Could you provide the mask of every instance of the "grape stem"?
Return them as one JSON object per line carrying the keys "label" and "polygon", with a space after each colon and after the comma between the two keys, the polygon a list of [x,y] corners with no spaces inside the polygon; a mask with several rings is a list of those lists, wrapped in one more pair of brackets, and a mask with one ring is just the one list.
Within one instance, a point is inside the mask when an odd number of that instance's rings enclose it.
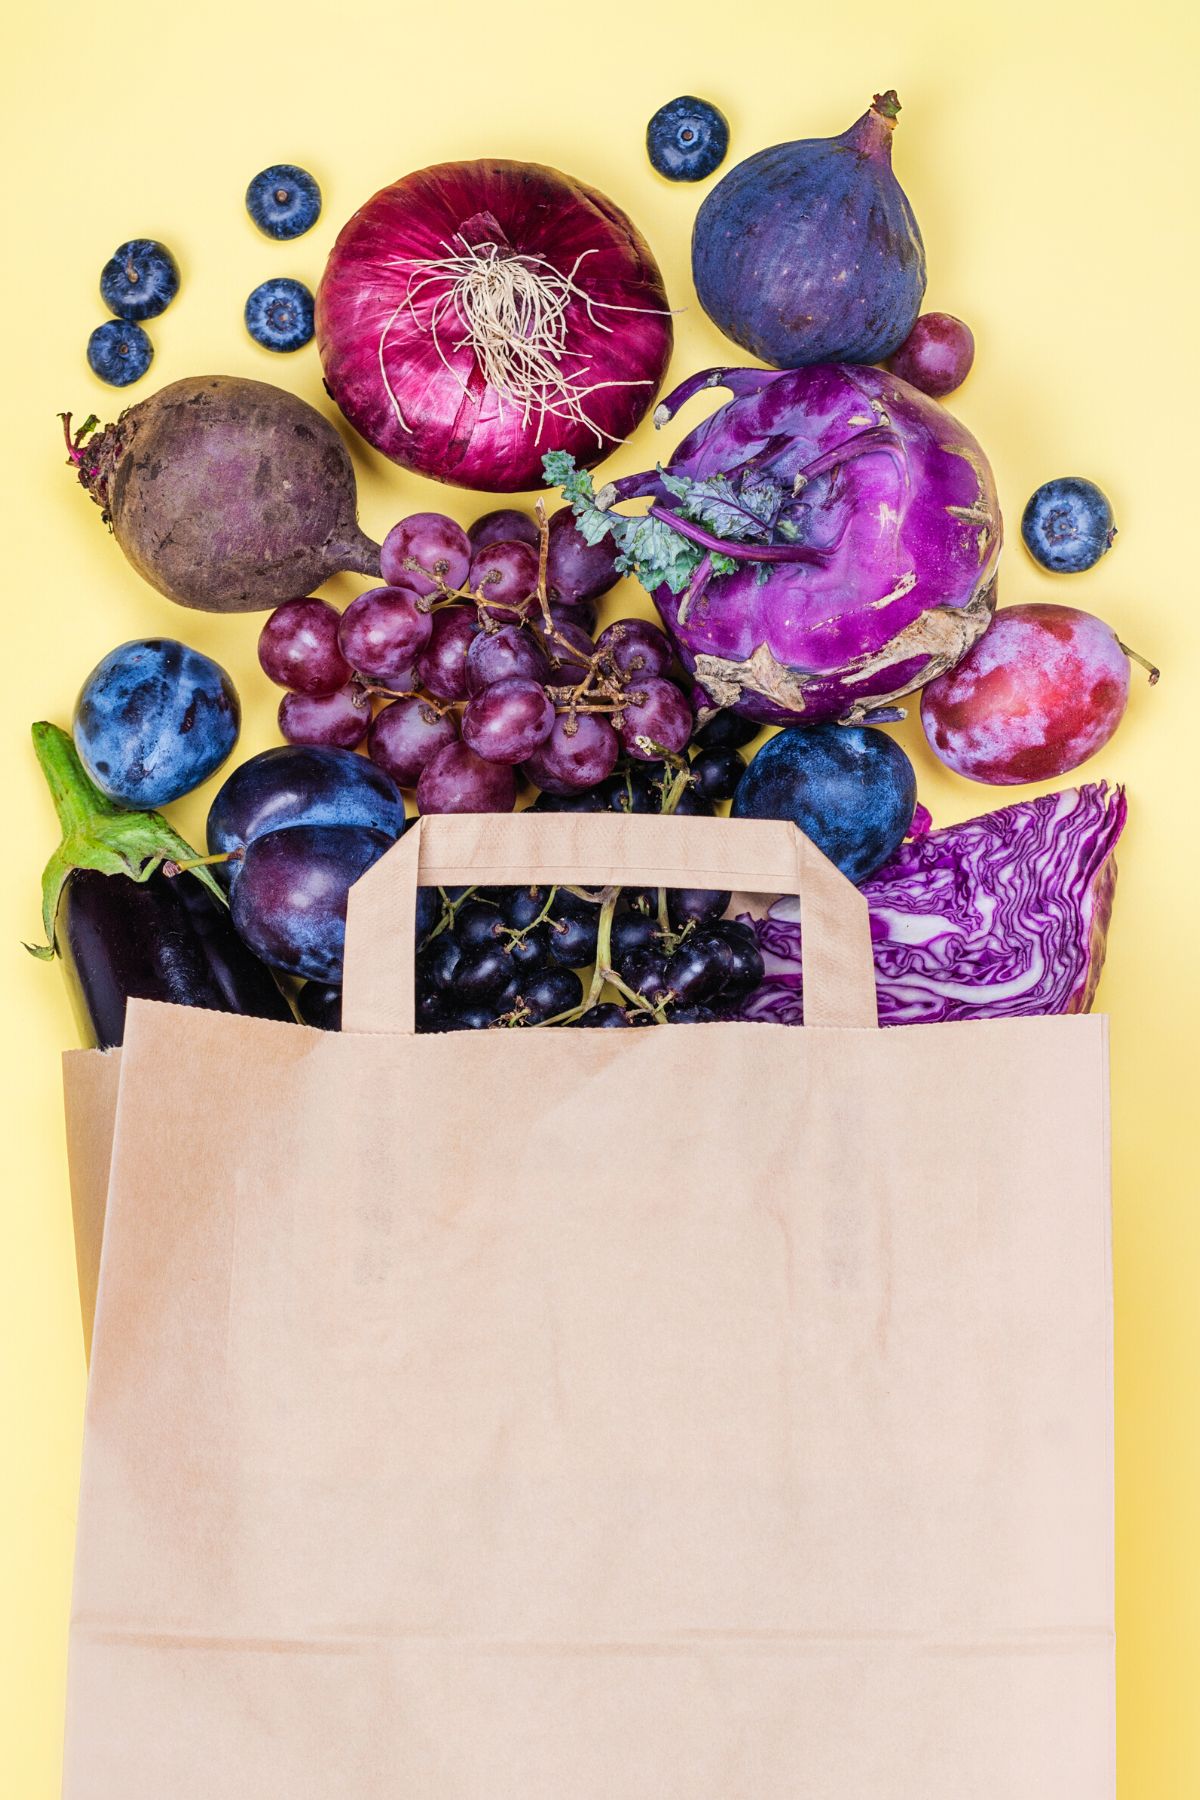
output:
{"label": "grape stem", "polygon": [[512,942],[523,941],[529,933],[546,920],[551,910],[558,891],[557,886],[552,886],[549,890],[546,900],[541,910],[533,920],[524,928],[505,927],[506,934]]}
{"label": "grape stem", "polygon": [[430,942],[444,931],[452,928],[459,909],[467,899],[473,897],[477,890],[473,887],[469,887],[455,900],[450,899],[444,888],[440,887],[437,890],[441,898],[443,909],[442,918],[429,934],[426,943]]}

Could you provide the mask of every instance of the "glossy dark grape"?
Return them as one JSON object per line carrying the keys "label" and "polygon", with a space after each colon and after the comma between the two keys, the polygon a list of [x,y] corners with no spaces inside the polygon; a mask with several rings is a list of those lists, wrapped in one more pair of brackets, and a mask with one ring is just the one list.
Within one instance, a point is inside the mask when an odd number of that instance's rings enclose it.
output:
{"label": "glossy dark grape", "polygon": [[593,633],[596,624],[598,609],[593,601],[582,601],[572,605],[562,602],[552,601],[549,608],[551,617],[556,624],[570,623],[589,634]]}
{"label": "glossy dark grape", "polygon": [[419,956],[417,966],[418,982],[444,993],[451,992],[455,974],[462,960],[463,954],[458,942],[450,932],[443,931],[429,943],[426,949]]}
{"label": "glossy dark grape", "polygon": [[350,681],[353,669],[341,652],[338,640],[340,616],[333,606],[317,597],[290,600],[273,611],[261,629],[258,645],[259,663],[270,680],[295,692],[313,696],[334,693]]}
{"label": "glossy dark grape", "polygon": [[[661,760],[659,749],[670,752],[681,752],[689,742],[693,721],[691,709],[679,688],[661,677],[639,677],[630,683],[618,730],[627,755],[647,761]],[[641,748],[638,739],[642,737],[658,748]]]}
{"label": "glossy dark grape", "polygon": [[466,660],[471,644],[479,630],[473,609],[462,606],[446,606],[433,614],[430,641],[417,660],[417,672],[421,686],[438,699],[453,701],[467,699]]}
{"label": "glossy dark grape", "polygon": [[667,958],[661,954],[646,951],[633,955],[618,971],[629,986],[653,1004],[665,1001],[671,993],[670,984],[667,974]]}
{"label": "glossy dark grape", "polygon": [[657,951],[662,940],[656,917],[649,913],[631,911],[617,914],[612,921],[611,934],[611,947],[613,966],[623,975],[631,958]]}
{"label": "glossy dark grape", "polygon": [[608,804],[601,789],[591,788],[577,793],[558,795],[545,791],[540,793],[529,810],[559,812],[595,813],[609,810]]}
{"label": "glossy dark grape", "polygon": [[366,736],[371,722],[371,705],[352,684],[333,693],[316,696],[293,693],[285,694],[278,709],[278,723],[281,735],[286,742],[297,745],[325,746],[353,751]]}
{"label": "glossy dark grape", "polygon": [[415,787],[425,766],[442,747],[458,741],[458,723],[453,711],[441,711],[424,699],[413,697],[395,701],[383,707],[370,726],[367,741],[368,756],[400,786],[408,788]]}
{"label": "glossy dark grape", "polygon": [[632,1018],[621,1006],[610,1002],[602,1002],[588,1009],[574,1023],[577,1027],[592,1028],[621,1028],[632,1025]]}
{"label": "glossy dark grape", "polygon": [[664,675],[670,667],[673,657],[671,642],[659,627],[639,618],[628,618],[614,622],[602,631],[596,642],[597,650],[607,653],[615,667],[627,676],[640,674]]}
{"label": "glossy dark grape", "polygon": [[489,762],[511,765],[525,762],[549,736],[555,724],[555,710],[541,683],[524,676],[513,676],[486,688],[472,698],[463,715],[461,727],[464,741],[476,754]]}
{"label": "glossy dark grape", "polygon": [[547,596],[550,600],[570,604],[598,599],[615,585],[619,575],[614,565],[618,547],[609,533],[598,544],[590,545],[578,530],[571,507],[565,505],[551,515],[548,524]]}
{"label": "glossy dark grape", "polygon": [[542,914],[549,896],[549,888],[533,885],[520,885],[500,890],[499,909],[504,922],[513,930],[523,930]]}
{"label": "glossy dark grape", "polygon": [[763,979],[765,971],[764,962],[753,929],[737,920],[722,920],[711,928],[729,945],[732,955],[732,967],[722,991],[727,995],[740,997],[753,991]]}
{"label": "glossy dark grape", "polygon": [[716,1020],[718,1014],[710,1007],[703,1004],[688,1004],[672,1008],[668,1014],[668,1022],[673,1023],[687,1023],[710,1022]]}
{"label": "glossy dark grape", "polygon": [[287,973],[333,985],[341,982],[347,896],[352,884],[390,847],[390,836],[354,826],[300,826],[268,833],[249,844],[231,900],[231,917],[240,936],[264,962]]}
{"label": "glossy dark grape", "polygon": [[691,763],[691,779],[695,791],[708,801],[715,802],[732,799],[746,767],[744,759],[733,749],[703,750]]}
{"label": "glossy dark grape", "polygon": [[527,543],[512,540],[491,543],[473,553],[466,583],[472,593],[482,596],[491,617],[519,621],[527,615],[536,588],[539,564],[538,552]]}
{"label": "glossy dark grape", "polygon": [[467,536],[473,552],[494,543],[512,541],[523,542],[537,548],[539,544],[538,530],[534,518],[516,509],[504,508],[487,512],[468,527]]}
{"label": "glossy dark grape", "polygon": [[468,648],[465,671],[468,693],[473,696],[504,679],[520,675],[543,683],[550,675],[549,663],[530,630],[513,625],[506,625],[493,632],[479,631]]}
{"label": "glossy dark grape", "polygon": [[309,981],[302,986],[297,994],[296,1005],[303,1022],[317,1029],[336,1031],[341,1030],[341,1013],[342,991],[341,986]]}
{"label": "glossy dark grape", "polygon": [[631,766],[617,772],[601,787],[608,809],[621,812],[646,813],[661,810],[659,790],[653,785],[648,769]]}
{"label": "glossy dark grape", "polygon": [[488,1029],[495,1023],[498,1013],[494,1006],[482,1005],[475,1005],[454,1013],[448,1018],[446,1028],[450,1030],[476,1029]]}
{"label": "glossy dark grape", "polygon": [[516,799],[516,780],[512,769],[509,765],[483,760],[464,743],[454,742],[443,746],[425,766],[417,783],[416,800],[420,813],[483,813],[512,811]]}
{"label": "glossy dark grape", "polygon": [[499,908],[488,902],[480,900],[471,900],[460,906],[455,916],[453,936],[464,952],[495,945],[499,942],[503,921]]}
{"label": "glossy dark grape", "polygon": [[673,928],[679,931],[686,923],[707,924],[722,918],[730,903],[732,896],[730,891],[704,890],[681,888],[668,889],[667,898],[668,915]]}
{"label": "glossy dark grape", "polygon": [[448,989],[452,1004],[471,1006],[499,995],[507,985],[512,975],[511,965],[499,943],[490,943],[474,949],[464,949]]}
{"label": "glossy dark grape", "polygon": [[507,941],[507,953],[513,968],[523,980],[527,976],[546,967],[551,962],[550,945],[551,930],[549,924],[543,923],[530,930],[526,935]]}
{"label": "glossy dark grape", "polygon": [[552,967],[539,972],[522,985],[522,998],[533,1021],[540,1022],[570,1010],[582,1002],[584,990],[578,975],[569,967]]}
{"label": "glossy dark grape", "polygon": [[568,794],[595,787],[612,772],[619,754],[619,740],[607,716],[581,713],[572,720],[561,714],[556,717],[549,735],[525,762],[525,775],[544,792]]}
{"label": "glossy dark grape", "polygon": [[549,940],[551,957],[560,966],[574,968],[582,967],[594,960],[597,947],[598,915],[589,920],[583,917],[569,915],[555,919],[550,929]]}
{"label": "glossy dark grape", "polygon": [[683,941],[666,964],[666,978],[671,989],[682,1005],[708,1001],[716,997],[732,970],[732,951],[722,939],[697,933]]}
{"label": "glossy dark grape", "polygon": [[434,615],[420,610],[414,591],[400,587],[377,587],[360,594],[344,611],[338,629],[338,644],[343,656],[356,672],[384,686],[395,686],[403,679],[430,642]]}
{"label": "glossy dark grape", "polygon": [[[737,749],[751,742],[763,729],[763,725],[727,709],[716,712],[694,732],[693,743],[703,749]],[[697,705],[710,704],[699,689],[694,699]]]}
{"label": "glossy dark grape", "polygon": [[422,595],[433,594],[442,589],[458,590],[465,584],[471,561],[471,547],[466,533],[451,518],[435,513],[417,513],[402,520],[388,533],[382,546],[380,562],[384,582],[390,586],[409,588]]}

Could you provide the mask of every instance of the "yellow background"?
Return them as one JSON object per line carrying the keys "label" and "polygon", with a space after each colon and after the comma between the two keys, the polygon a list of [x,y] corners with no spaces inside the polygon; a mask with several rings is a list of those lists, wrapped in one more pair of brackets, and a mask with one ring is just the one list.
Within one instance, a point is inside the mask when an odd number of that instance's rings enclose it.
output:
{"label": "yellow background", "polygon": [[[0,1194],[0,1798],[50,1800],[57,1793],[73,1528],[84,1377],[74,1285],[56,1058],[74,1038],[59,975],[20,950],[39,930],[38,877],[57,832],[27,744],[33,718],[68,720],[78,684],[103,653],[133,635],[178,634],[230,667],[245,701],[242,756],[275,741],[273,691],[255,665],[256,619],[184,613],[139,582],[64,465],[55,412],[114,414],[122,399],[89,376],[83,346],[102,313],[95,280],[111,249],[129,235],[161,236],[178,253],[184,285],[169,313],[149,325],[157,358],[129,402],[182,375],[228,371],[278,381],[323,404],[315,349],[277,358],[249,343],[240,324],[244,294],[271,274],[317,281],[339,223],[385,180],[440,159],[494,155],[549,161],[603,188],[632,214],[654,247],[681,315],[673,377],[736,357],[695,306],[686,247],[701,189],[659,181],[643,156],[644,122],[660,103],[689,90],[717,100],[732,122],[732,161],[781,138],[838,133],[887,85],[904,101],[895,164],[922,224],[931,268],[927,304],[963,315],[978,338],[976,371],[952,403],[992,456],[1009,525],[1001,602],[1053,597],[1097,611],[1164,670],[1153,692],[1137,675],[1125,725],[1087,774],[1125,780],[1131,806],[1101,1005],[1112,1014],[1116,1231],[1119,1750],[1122,1800],[1192,1800],[1200,1790],[1200,1226],[1195,1136],[1197,1007],[1196,510],[1196,36],[1190,4],[1011,0],[984,10],[945,0],[665,5],[646,0],[541,9],[455,0],[419,5],[212,0],[108,7],[42,0],[6,25],[0,447],[5,505],[1,938],[5,1179]],[[1122,531],[1115,552],[1087,576],[1057,579],[1037,572],[1018,543],[1019,511],[1037,482],[1067,471],[1091,474],[1112,495]],[[298,160],[319,176],[326,208],[316,231],[287,246],[260,237],[242,210],[247,178],[272,160]],[[378,537],[402,513],[433,504],[468,520],[484,504],[419,483],[356,446],[364,524]],[[911,720],[898,733],[916,760],[922,797],[942,824],[1014,798],[955,779],[932,760]],[[649,427],[610,466],[640,468],[656,454]],[[214,783],[176,810],[196,842]],[[668,435],[668,444],[702,415],[701,400]]]}

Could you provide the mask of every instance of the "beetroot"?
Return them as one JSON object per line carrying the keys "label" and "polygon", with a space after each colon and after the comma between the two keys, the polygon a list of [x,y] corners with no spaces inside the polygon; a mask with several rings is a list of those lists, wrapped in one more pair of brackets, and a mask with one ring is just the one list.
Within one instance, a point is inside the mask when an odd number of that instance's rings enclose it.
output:
{"label": "beetroot", "polygon": [[68,445],[81,482],[100,507],[126,557],[150,584],[181,605],[217,612],[265,610],[310,591],[338,572],[349,570],[379,577],[379,548],[357,525],[355,480],[349,456],[335,429],[311,405],[270,384],[235,377],[211,376],[180,380],[130,409],[92,438],[85,427]]}

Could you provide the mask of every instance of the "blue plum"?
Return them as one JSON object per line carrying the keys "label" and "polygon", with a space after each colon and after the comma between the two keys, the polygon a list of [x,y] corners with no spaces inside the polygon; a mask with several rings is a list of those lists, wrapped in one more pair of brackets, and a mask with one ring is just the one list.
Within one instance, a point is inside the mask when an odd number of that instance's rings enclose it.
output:
{"label": "blue plum", "polygon": [[753,758],[738,786],[731,809],[731,817],[790,819],[856,884],[876,871],[901,843],[912,822],[916,801],[915,775],[908,757],[897,743],[877,728],[824,725],[788,728],[769,740]]}
{"label": "blue plum", "polygon": [[1048,481],[1037,489],[1025,506],[1020,530],[1028,551],[1040,565],[1054,572],[1071,573],[1090,569],[1111,547],[1117,532],[1111,505],[1101,489],[1085,477],[1065,477]]}
{"label": "blue plum", "polygon": [[[300,825],[362,828],[377,832],[393,842],[405,826],[404,797],[388,775],[369,760],[343,749],[309,746],[282,746],[257,754],[234,770],[216,794],[207,818],[207,847],[212,855],[242,850],[265,834]],[[239,872],[239,863],[223,865],[231,881]]]}
{"label": "blue plum", "polygon": [[238,737],[241,707],[230,677],[216,662],[175,639],[154,639],[129,641],[110,652],[89,675],[76,702],[73,731],[76,748],[92,780],[111,800],[140,809],[158,808],[180,798],[211,776],[229,755]]}
{"label": "blue plum", "polygon": [[347,899],[350,887],[393,843],[390,835],[358,826],[319,826],[301,825],[268,833],[250,843],[231,900],[232,923],[244,942],[269,966],[309,980],[337,986],[342,981]]}

